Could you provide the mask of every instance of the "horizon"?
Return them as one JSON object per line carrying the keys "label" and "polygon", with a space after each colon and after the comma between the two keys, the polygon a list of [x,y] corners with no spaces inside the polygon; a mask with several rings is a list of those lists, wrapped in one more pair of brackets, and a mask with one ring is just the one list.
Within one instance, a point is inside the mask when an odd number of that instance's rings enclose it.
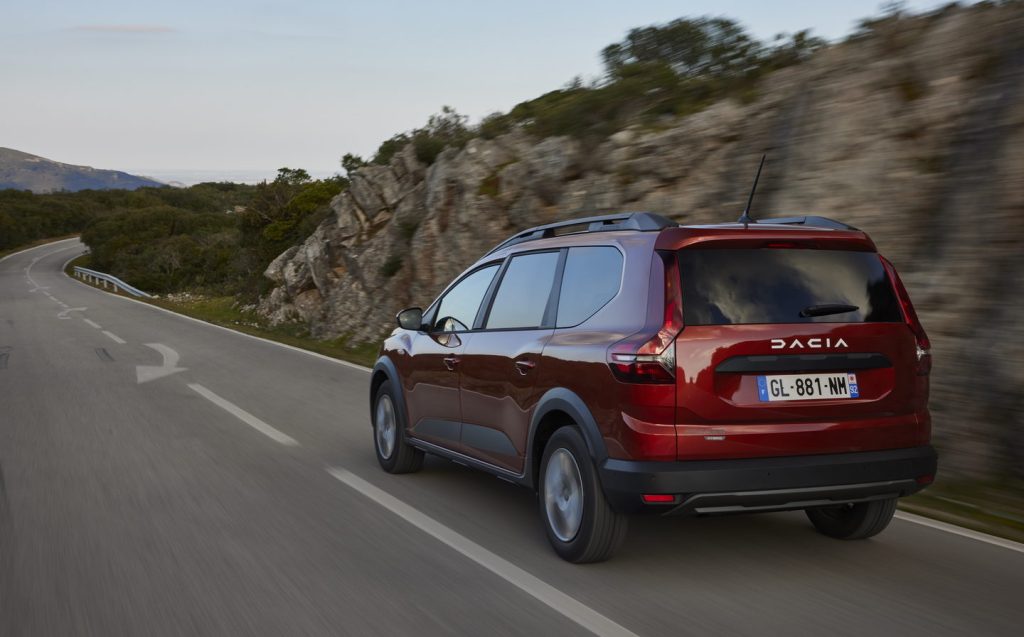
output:
{"label": "horizon", "polygon": [[[0,118],[7,126],[0,144],[56,161],[187,183],[198,174],[217,181],[229,175],[254,180],[273,177],[281,166],[306,169],[314,177],[341,173],[340,157],[348,151],[369,158],[384,139],[422,125],[446,104],[475,121],[560,87],[579,75],[587,81],[602,75],[601,48],[622,39],[631,28],[667,22],[675,18],[711,15],[734,19],[759,41],[805,29],[834,43],[851,32],[860,19],[881,14],[884,5],[874,0],[825,5],[788,0],[769,7],[750,1],[690,2],[685,10],[666,0],[627,6],[604,1],[598,10],[581,4],[550,6],[534,1],[510,8],[481,8],[462,0],[447,3],[447,11],[406,2],[395,6],[336,5],[320,0],[295,6],[267,3],[253,7],[235,0],[212,5],[188,0],[171,7],[141,7],[123,0],[109,0],[82,7],[66,0],[14,3],[0,31],[0,81],[18,88],[19,99],[0,103]],[[918,14],[945,4],[931,0],[904,3],[905,10]]]}

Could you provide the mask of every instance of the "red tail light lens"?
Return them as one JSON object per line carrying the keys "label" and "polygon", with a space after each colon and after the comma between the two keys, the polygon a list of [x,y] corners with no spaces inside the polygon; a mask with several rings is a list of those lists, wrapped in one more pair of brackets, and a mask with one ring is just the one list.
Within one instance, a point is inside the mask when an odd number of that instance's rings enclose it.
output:
{"label": "red tail light lens", "polygon": [[[654,326],[615,344],[609,349],[608,362],[613,373],[620,381],[636,383],[672,383],[675,379],[675,339],[684,326],[683,322],[678,264],[674,253],[656,253],[654,268],[661,266],[661,277],[663,281],[663,304],[653,322]],[[652,275],[657,274],[657,270],[652,270]]]}
{"label": "red tail light lens", "polygon": [[928,375],[931,369],[932,361],[930,350],[930,341],[919,320],[906,288],[892,263],[884,257],[880,257],[886,270],[890,276],[900,302],[903,315],[906,323],[915,336],[917,344],[917,375]]}

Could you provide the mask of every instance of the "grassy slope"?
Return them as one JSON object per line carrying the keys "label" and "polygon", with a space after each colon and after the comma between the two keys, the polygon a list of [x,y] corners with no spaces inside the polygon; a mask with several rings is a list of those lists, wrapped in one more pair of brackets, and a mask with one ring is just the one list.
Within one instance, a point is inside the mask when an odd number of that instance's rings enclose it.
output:
{"label": "grassy slope", "polygon": [[[304,349],[342,360],[371,367],[377,358],[378,348],[376,344],[366,344],[356,348],[346,346],[344,338],[325,341],[317,340],[309,336],[304,327],[299,325],[269,326],[253,313],[240,310],[232,296],[206,297],[181,295],[171,298],[135,299],[214,324]],[[84,255],[69,263],[65,272],[71,277],[74,266],[88,267],[88,255]]]}

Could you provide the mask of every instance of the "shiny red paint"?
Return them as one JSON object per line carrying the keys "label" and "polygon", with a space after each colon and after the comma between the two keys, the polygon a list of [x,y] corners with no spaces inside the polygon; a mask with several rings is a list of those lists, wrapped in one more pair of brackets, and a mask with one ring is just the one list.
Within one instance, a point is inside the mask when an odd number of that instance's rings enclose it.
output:
{"label": "shiny red paint", "polygon": [[[860,451],[916,446],[928,443],[930,427],[921,419],[925,408],[915,374],[915,339],[907,326],[897,323],[694,326],[682,330],[677,339],[677,408],[675,420],[679,438],[678,459],[736,458]],[[759,401],[755,374],[720,373],[714,369],[731,356],[774,355],[781,352],[771,349],[771,338],[799,339],[803,342],[815,337],[848,343],[848,348],[826,348],[797,351],[802,354],[855,353],[882,353],[891,360],[893,367],[857,370],[860,398],[772,403]]]}
{"label": "shiny red paint", "polygon": [[[618,295],[579,327],[557,329],[473,331],[444,335],[398,329],[384,344],[383,354],[393,361],[401,378],[408,413],[407,434],[516,474],[526,474],[529,462],[540,462],[529,447],[531,419],[540,399],[549,389],[564,388],[579,396],[594,417],[609,458],[662,461],[790,456],[912,447],[929,443],[928,377],[916,374],[915,336],[906,323],[687,326],[675,335],[676,382],[667,384],[621,382],[611,373],[609,350],[629,337],[648,341],[675,312],[665,306],[665,266],[655,250],[673,251],[715,243],[716,247],[770,247],[774,249],[836,249],[875,251],[875,245],[864,232],[764,225],[744,230],[740,224],[718,226],[668,228],[659,232],[604,232],[554,237],[508,247],[486,257],[491,262],[522,251],[578,246],[616,246],[624,255],[623,281]],[[879,352],[891,359],[892,367],[857,370],[861,394],[859,399],[762,404],[758,399],[755,374],[720,373],[715,368],[728,357],[772,355],[771,338],[843,338],[849,349],[825,348],[803,353]],[[423,424],[434,419],[489,429],[508,440],[510,453],[466,445],[465,430],[452,440],[432,434]],[[474,431],[478,439],[500,440],[489,432]],[[450,370],[444,360],[454,357],[458,361]]]}
{"label": "shiny red paint", "polygon": [[[471,455],[494,465],[519,473],[523,469],[532,409],[540,398],[537,380],[543,369],[542,352],[554,329],[482,331],[470,334],[461,366],[461,404],[464,427],[462,438],[464,450]],[[484,444],[476,443],[479,432],[466,431],[466,425],[495,430],[500,437],[492,435],[484,438]],[[504,452],[500,446],[505,444],[503,437],[513,453]]]}
{"label": "shiny red paint", "polygon": [[410,432],[426,441],[451,447],[459,452],[458,437],[453,441],[424,429],[416,430],[427,419],[457,423],[461,422],[461,412],[459,400],[459,364],[452,365],[452,359],[459,360],[464,352],[464,343],[461,335],[457,334],[399,334],[386,341],[384,351],[391,356],[400,374],[404,392]]}

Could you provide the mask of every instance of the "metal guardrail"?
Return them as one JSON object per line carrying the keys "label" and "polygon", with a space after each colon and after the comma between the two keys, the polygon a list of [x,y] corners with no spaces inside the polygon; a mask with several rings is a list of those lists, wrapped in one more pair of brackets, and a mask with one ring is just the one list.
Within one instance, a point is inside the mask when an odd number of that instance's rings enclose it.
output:
{"label": "metal guardrail", "polygon": [[122,290],[136,297],[153,298],[153,295],[149,294],[134,287],[111,275],[78,266],[74,266],[74,273],[76,277],[89,282],[102,285],[106,289],[113,285],[113,291]]}

